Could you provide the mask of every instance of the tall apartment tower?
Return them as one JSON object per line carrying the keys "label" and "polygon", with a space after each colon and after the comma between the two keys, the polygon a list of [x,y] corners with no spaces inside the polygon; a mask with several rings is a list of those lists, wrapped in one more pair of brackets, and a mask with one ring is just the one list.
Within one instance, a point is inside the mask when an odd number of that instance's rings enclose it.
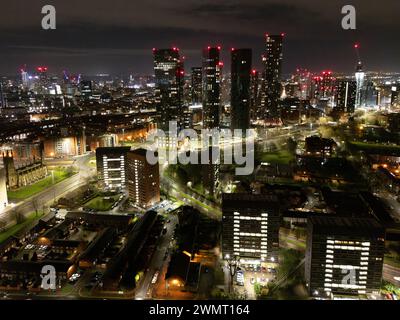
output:
{"label": "tall apartment tower", "polygon": [[363,70],[363,65],[361,61],[358,61],[356,68],[355,76],[356,82],[356,103],[355,107],[358,108],[363,106],[365,101],[364,97],[365,95],[365,73]]}
{"label": "tall apartment tower", "polygon": [[308,230],[305,272],[305,276],[309,291],[311,295],[324,297],[336,294],[361,295],[373,293],[379,293],[381,283],[383,263],[385,235],[385,230],[377,221],[371,218],[327,217],[313,217],[308,219]]}
{"label": "tall apartment tower", "polygon": [[127,157],[127,167],[128,189],[130,200],[137,206],[147,209],[160,201],[160,186],[159,167],[158,163],[152,165],[147,161],[146,156],[147,151],[141,148],[128,152]]}
{"label": "tall apartment tower", "polygon": [[284,34],[276,35],[270,35],[266,34],[266,50],[264,59],[263,59],[265,66],[264,76],[263,109],[267,117],[278,117],[279,100],[281,91],[281,82],[280,84],[282,69],[283,53],[282,51]]}
{"label": "tall apartment tower", "polygon": [[258,118],[258,111],[260,102],[259,97],[260,99],[259,90],[259,73],[257,70],[253,69],[251,72],[250,85],[250,120],[257,120]]}
{"label": "tall apartment tower", "polygon": [[341,80],[338,84],[336,92],[336,109],[342,113],[354,113],[355,109],[356,97],[356,82],[351,80]]}
{"label": "tall apartment tower", "polygon": [[219,128],[220,124],[220,94],[221,72],[223,64],[220,60],[220,47],[207,47],[203,52],[203,69],[202,67],[203,75],[203,112],[203,128],[208,129]]}
{"label": "tall apartment tower", "polygon": [[250,110],[251,94],[250,89],[251,83],[252,57],[252,53],[251,49],[232,49],[231,52],[231,130],[238,129],[245,130],[250,128]]}
{"label": "tall apartment tower", "polygon": [[274,262],[278,261],[280,213],[278,198],[272,195],[231,193],[233,194],[222,194],[222,249],[224,258],[239,257],[244,260],[248,260],[252,263]]}
{"label": "tall apartment tower", "polygon": [[0,212],[2,212],[4,208],[8,205],[8,199],[6,183],[6,173],[5,168],[0,167]]}
{"label": "tall apartment tower", "polygon": [[3,108],[5,108],[7,106],[6,101],[5,95],[3,89],[3,85],[1,81],[0,82],[0,109]]}
{"label": "tall apartment tower", "polygon": [[96,149],[96,163],[98,176],[98,180],[103,188],[110,190],[124,190],[126,186],[126,170],[127,154],[131,147],[100,147]]}
{"label": "tall apartment tower", "polygon": [[183,85],[184,73],[183,64],[180,58],[179,49],[175,47],[171,49],[153,49],[154,61],[155,85],[155,94],[157,114],[157,128],[168,132],[169,125],[169,121],[174,121],[178,122],[178,128],[180,125],[180,121],[182,117],[183,93]]}
{"label": "tall apartment tower", "polygon": [[191,102],[193,105],[197,105],[202,103],[202,68],[200,67],[193,67],[191,70]]}

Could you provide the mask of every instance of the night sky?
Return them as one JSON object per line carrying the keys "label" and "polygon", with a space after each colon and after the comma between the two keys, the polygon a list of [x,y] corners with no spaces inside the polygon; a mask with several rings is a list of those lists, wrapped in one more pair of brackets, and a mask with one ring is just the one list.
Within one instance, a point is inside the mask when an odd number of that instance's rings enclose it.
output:
{"label": "night sky", "polygon": [[[361,42],[361,55],[367,70],[380,71],[400,71],[400,61],[399,20],[400,0],[357,0],[245,0],[196,0],[52,0],[41,1],[31,0],[0,0],[0,75],[14,75],[22,65],[27,64],[29,69],[39,65],[48,65],[51,73],[58,73],[65,69],[74,73],[94,74],[98,73],[125,74],[152,73],[152,48],[177,46],[186,57],[186,68],[200,64],[201,49],[208,45],[222,45],[228,70],[230,48],[249,47],[253,49],[254,67],[260,68],[260,56],[264,48],[264,33],[286,33],[284,48],[284,73],[290,73],[298,66],[317,71],[328,69],[343,72],[353,72],[356,58],[352,45],[356,42]],[[357,31],[346,31],[341,28],[341,7],[347,4],[353,4],[357,10]],[[57,30],[46,31],[41,29],[41,7],[46,4],[53,4],[57,10]]]}

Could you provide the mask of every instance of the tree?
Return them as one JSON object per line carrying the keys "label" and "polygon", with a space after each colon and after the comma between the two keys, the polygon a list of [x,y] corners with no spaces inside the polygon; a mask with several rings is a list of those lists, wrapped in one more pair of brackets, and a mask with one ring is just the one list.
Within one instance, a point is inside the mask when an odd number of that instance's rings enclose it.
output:
{"label": "tree", "polygon": [[37,198],[33,198],[32,203],[32,205],[34,209],[36,217],[38,217],[40,205],[39,200]]}
{"label": "tree", "polygon": [[24,220],[24,216],[21,212],[16,209],[15,208],[12,212],[12,216],[13,218],[16,222],[18,224],[22,223]]}
{"label": "tree", "polygon": [[289,152],[293,155],[297,154],[296,153],[297,146],[297,142],[292,138],[289,138],[287,141],[287,148]]}

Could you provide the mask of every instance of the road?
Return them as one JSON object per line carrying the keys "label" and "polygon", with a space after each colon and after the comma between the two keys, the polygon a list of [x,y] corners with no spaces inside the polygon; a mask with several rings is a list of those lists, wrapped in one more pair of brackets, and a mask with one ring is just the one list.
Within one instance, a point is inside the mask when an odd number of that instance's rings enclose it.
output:
{"label": "road", "polygon": [[149,289],[151,290],[152,284],[151,282],[155,273],[159,270],[159,276],[161,276],[164,265],[168,260],[170,258],[164,259],[164,258],[169,246],[174,233],[175,228],[178,222],[177,216],[173,215],[169,215],[170,222],[165,224],[167,228],[166,234],[160,237],[158,245],[150,263],[148,270],[145,274],[144,278],[137,289],[135,299],[139,300],[151,298],[151,292],[148,296]]}
{"label": "road", "polygon": [[383,279],[392,283],[398,286],[400,286],[400,269],[389,265],[388,264],[384,264],[383,267]]}
{"label": "road", "polygon": [[0,218],[7,223],[13,222],[13,212],[17,211],[25,216],[35,211],[35,207],[40,211],[44,206],[52,204],[55,200],[64,195],[87,183],[87,179],[95,175],[95,169],[88,166],[89,161],[91,154],[87,154],[83,156],[74,157],[74,165],[79,169],[78,173],[28,198],[9,207],[1,214]]}
{"label": "road", "polygon": [[221,213],[220,208],[202,196],[189,190],[188,188],[179,188],[177,184],[173,180],[169,178],[162,174],[160,182],[165,188],[169,191],[170,195],[185,203],[194,207],[204,213],[211,218],[217,220],[221,220]]}

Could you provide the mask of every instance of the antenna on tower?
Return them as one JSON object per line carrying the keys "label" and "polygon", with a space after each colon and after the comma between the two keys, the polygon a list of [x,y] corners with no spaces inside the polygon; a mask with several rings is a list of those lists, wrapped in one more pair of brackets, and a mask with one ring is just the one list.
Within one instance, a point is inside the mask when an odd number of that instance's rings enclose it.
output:
{"label": "antenna on tower", "polygon": [[360,52],[359,50],[360,46],[357,42],[355,45],[354,43],[354,47],[357,57],[358,61],[361,62]]}
{"label": "antenna on tower", "polygon": [[357,44],[354,44],[354,48],[357,56],[357,65],[356,69],[357,71],[361,71],[362,69],[362,63],[360,55],[360,50],[359,52],[360,47],[359,43],[355,43]]}

